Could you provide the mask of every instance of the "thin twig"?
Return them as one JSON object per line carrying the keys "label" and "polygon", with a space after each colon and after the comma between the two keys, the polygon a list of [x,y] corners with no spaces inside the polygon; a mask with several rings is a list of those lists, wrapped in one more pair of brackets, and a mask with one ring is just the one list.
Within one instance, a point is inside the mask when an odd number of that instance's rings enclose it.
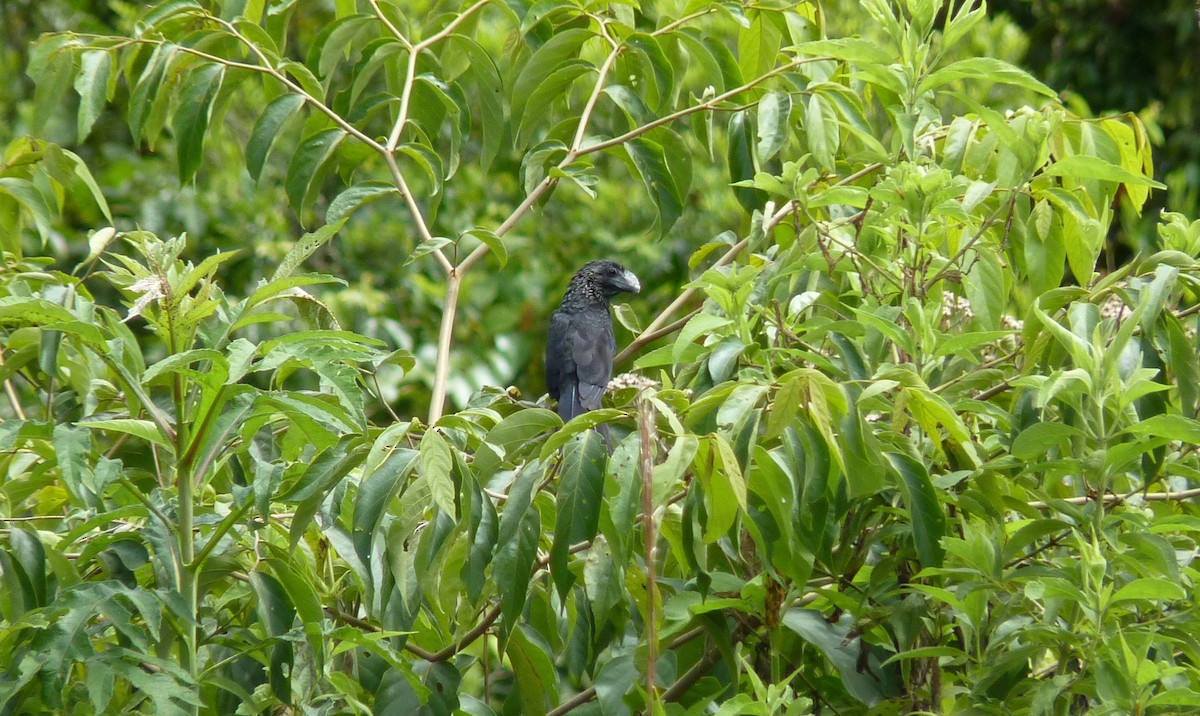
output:
{"label": "thin twig", "polygon": [[[6,378],[4,382],[6,393],[12,408],[18,419],[23,421],[26,420],[26,415],[23,410],[11,380]],[[0,366],[4,366],[4,353],[2,348],[0,348]]]}
{"label": "thin twig", "polygon": [[462,636],[458,642],[454,643],[431,655],[428,660],[432,662],[439,662],[447,660],[465,649],[477,639],[488,631],[492,625],[502,614],[501,606],[497,605],[476,625]]}
{"label": "thin twig", "polygon": [[614,364],[619,364],[631,357],[633,353],[645,345],[660,338],[671,334],[683,328],[686,323],[700,313],[702,309],[698,307],[674,322],[651,333],[642,332],[628,345],[622,351],[614,360]]}
{"label": "thin twig", "polygon": [[646,605],[646,632],[647,648],[646,681],[647,714],[653,713],[655,704],[661,703],[658,697],[655,681],[656,661],[658,657],[657,630],[656,545],[657,539],[654,521],[653,471],[654,463],[653,407],[646,395],[640,395],[638,424],[640,441],[640,469],[642,481],[643,544],[647,594]]}
{"label": "thin twig", "polygon": [[[689,689],[705,675],[721,659],[720,650],[716,648],[712,648],[669,688],[663,692],[661,700],[665,703],[678,700]],[[651,713],[647,709],[647,714]]]}
{"label": "thin twig", "polygon": [[[1112,494],[1106,494],[1099,500],[1105,504],[1125,502],[1131,498],[1140,495],[1143,500],[1150,501],[1181,501],[1200,496],[1200,487],[1176,492],[1165,492],[1143,493],[1139,490],[1133,491],[1124,495]],[[1054,502],[1062,502],[1073,505],[1083,505],[1097,500],[1093,496],[1079,496],[1077,497],[1063,498]],[[1054,504],[1043,501],[1033,501],[1026,504],[1033,509],[1050,509]]]}
{"label": "thin twig", "polygon": [[547,716],[562,716],[580,706],[591,701],[596,697],[597,691],[595,686],[590,686],[553,709],[547,712]]}

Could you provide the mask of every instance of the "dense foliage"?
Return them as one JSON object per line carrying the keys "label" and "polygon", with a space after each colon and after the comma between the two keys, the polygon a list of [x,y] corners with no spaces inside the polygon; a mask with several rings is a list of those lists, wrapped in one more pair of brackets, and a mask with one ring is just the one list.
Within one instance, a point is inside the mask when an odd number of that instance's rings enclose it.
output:
{"label": "dense foliage", "polygon": [[[1035,77],[979,50],[1009,31],[975,2],[865,0],[856,4],[477,2],[460,6],[345,0],[314,10],[297,3],[169,1],[97,28],[46,34],[29,51],[29,135],[13,138],[0,165],[0,319],[5,397],[0,413],[0,711],[7,713],[908,713],[1175,713],[1200,703],[1200,615],[1194,606],[1200,385],[1195,318],[1200,222],[1164,212],[1149,250],[1111,271],[1099,259],[1116,212],[1140,212],[1155,183],[1146,128],[1135,115],[1078,116]],[[552,304],[563,280],[544,271],[596,253],[615,253],[655,289],[616,312],[631,339],[619,358],[636,371],[613,385],[611,406],[569,421],[505,384],[503,323],[534,353],[545,328],[515,307]],[[113,165],[169,168],[185,188],[162,193],[161,226],[131,226],[130,201],[162,177],[116,176]],[[378,319],[368,274],[384,277],[400,318]],[[119,117],[146,158],[113,157]],[[592,427],[604,421],[615,435],[612,455]],[[90,218],[87,240],[60,232]]]}

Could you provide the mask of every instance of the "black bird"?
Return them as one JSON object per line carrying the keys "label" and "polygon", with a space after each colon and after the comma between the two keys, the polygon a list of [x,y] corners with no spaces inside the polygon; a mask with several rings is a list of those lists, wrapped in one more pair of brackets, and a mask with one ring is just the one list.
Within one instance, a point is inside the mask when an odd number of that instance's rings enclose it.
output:
{"label": "black bird", "polygon": [[640,293],[640,283],[633,273],[612,260],[594,260],[583,266],[572,278],[560,305],[552,315],[546,350],[546,379],[549,395],[558,401],[558,414],[566,421],[583,413],[600,407],[602,396],[611,378],[615,345],[609,302],[620,292]]}

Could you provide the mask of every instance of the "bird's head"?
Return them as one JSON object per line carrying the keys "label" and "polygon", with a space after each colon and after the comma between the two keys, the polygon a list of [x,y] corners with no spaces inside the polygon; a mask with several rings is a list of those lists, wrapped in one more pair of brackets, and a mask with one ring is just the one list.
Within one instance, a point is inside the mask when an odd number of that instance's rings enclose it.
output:
{"label": "bird's head", "polygon": [[638,278],[631,272],[616,262],[609,260],[594,260],[584,265],[572,278],[571,287],[580,289],[590,294],[609,300],[621,292],[639,293],[641,287]]}

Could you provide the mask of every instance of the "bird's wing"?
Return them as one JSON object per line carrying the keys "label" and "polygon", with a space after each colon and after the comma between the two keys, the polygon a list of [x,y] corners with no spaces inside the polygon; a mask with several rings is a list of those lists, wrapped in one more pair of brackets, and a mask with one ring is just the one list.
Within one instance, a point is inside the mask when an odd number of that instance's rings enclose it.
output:
{"label": "bird's wing", "polygon": [[545,366],[547,389],[550,396],[556,399],[560,399],[560,392],[563,381],[568,375],[573,376],[575,371],[574,363],[571,357],[569,333],[569,329],[571,320],[569,314],[557,309],[552,315],[546,343]]}
{"label": "bird's wing", "polygon": [[574,316],[570,324],[571,356],[574,362],[578,381],[579,403],[584,412],[600,408],[602,396],[611,378],[615,344],[611,322],[606,306],[597,310],[588,311]]}

